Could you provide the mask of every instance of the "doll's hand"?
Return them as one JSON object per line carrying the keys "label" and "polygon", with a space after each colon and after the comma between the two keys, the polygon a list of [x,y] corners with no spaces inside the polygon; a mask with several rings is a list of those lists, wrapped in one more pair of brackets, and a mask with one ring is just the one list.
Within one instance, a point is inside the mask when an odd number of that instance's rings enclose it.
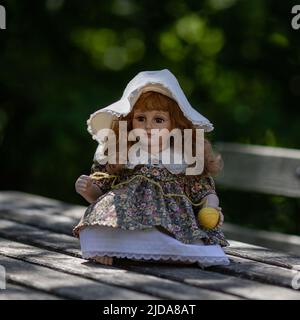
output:
{"label": "doll's hand", "polygon": [[99,188],[93,183],[93,179],[89,176],[85,175],[81,175],[77,180],[75,184],[75,188],[77,193],[78,193],[83,197],[90,203],[94,201],[100,196],[101,192]]}
{"label": "doll's hand", "polygon": [[82,194],[80,195],[87,193],[92,187],[92,178],[86,175],[81,175],[77,180],[75,184],[75,188],[77,193]]}
{"label": "doll's hand", "polygon": [[219,221],[217,225],[217,227],[219,227],[223,224],[224,220],[224,216],[222,212],[222,208],[218,207],[215,209],[217,209],[220,215]]}

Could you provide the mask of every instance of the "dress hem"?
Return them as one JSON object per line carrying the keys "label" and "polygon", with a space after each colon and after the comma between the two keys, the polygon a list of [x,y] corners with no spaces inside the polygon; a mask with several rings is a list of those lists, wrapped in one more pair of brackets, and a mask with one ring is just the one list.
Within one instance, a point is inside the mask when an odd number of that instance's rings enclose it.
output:
{"label": "dress hem", "polygon": [[157,254],[159,255],[151,254],[138,254],[119,252],[93,251],[88,252],[81,253],[84,259],[92,259],[98,256],[105,256],[119,258],[125,258],[135,260],[140,260],[153,261],[157,262],[162,261],[183,262],[190,263],[196,263],[199,265],[206,267],[216,265],[228,265],[231,263],[227,257],[201,257],[191,256],[187,257],[176,255],[163,255]]}

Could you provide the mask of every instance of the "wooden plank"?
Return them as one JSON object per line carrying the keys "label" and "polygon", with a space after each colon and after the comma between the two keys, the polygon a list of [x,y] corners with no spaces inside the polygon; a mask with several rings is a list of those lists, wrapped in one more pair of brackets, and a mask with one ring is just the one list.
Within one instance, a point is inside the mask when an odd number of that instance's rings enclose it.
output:
{"label": "wooden plank", "polygon": [[11,210],[2,210],[0,205],[0,214],[1,218],[15,221],[49,230],[70,235],[72,234],[72,230],[73,226],[75,226],[78,221],[69,217],[64,216],[62,211],[60,216],[56,215],[47,214],[47,212],[43,212],[41,207],[40,209],[31,210],[29,205],[27,209],[17,209],[15,210],[12,206]]}
{"label": "wooden plank", "polygon": [[[18,251],[18,259],[10,258],[6,256],[0,255],[0,264],[6,268],[6,276],[8,280],[17,284],[56,295],[63,298],[76,299],[90,299],[94,300],[109,299],[154,299],[150,296],[121,288],[108,285],[88,279],[57,271],[49,268],[19,260],[25,252]],[[33,254],[32,258],[38,259],[44,256],[44,252],[40,251]]]}
{"label": "wooden plank", "polygon": [[281,251],[276,251],[265,248],[260,246],[256,246],[248,244],[241,242],[230,240],[230,246],[224,249],[227,254],[249,259],[285,268],[292,269],[300,271],[300,256],[292,255],[288,253],[285,253]]}
{"label": "wooden plank", "polygon": [[15,284],[9,283],[7,283],[6,288],[7,289],[1,290],[0,291],[0,300],[59,300],[62,299],[54,295],[48,294],[43,292],[20,286]]}
{"label": "wooden plank", "polygon": [[246,145],[234,143],[219,143],[215,144],[216,150],[222,155],[224,162],[224,169],[220,175],[216,178],[216,183],[225,187],[241,190],[252,191],[298,198],[300,195],[300,179],[296,172],[300,167],[300,150],[268,147],[253,145]]}
{"label": "wooden plank", "polygon": [[45,214],[50,215],[55,215],[60,216],[63,211],[65,216],[77,219],[80,219],[83,213],[84,213],[85,207],[68,203],[54,199],[32,194],[30,194],[18,191],[10,191],[2,190],[0,193],[0,204],[1,210],[5,211],[8,210],[8,211],[15,210],[20,212],[21,210],[28,211],[28,210],[32,212],[38,210],[38,211],[42,210]]}
{"label": "wooden plank", "polygon": [[299,276],[299,271],[284,268],[263,263],[242,258],[230,256],[231,263],[226,266],[218,266],[210,267],[210,270],[240,277],[247,279],[279,286],[288,288],[293,289],[292,284],[295,276]]}
{"label": "wooden plank", "polygon": [[292,254],[300,255],[300,237],[295,235],[284,234],[276,232],[272,232],[263,230],[252,229],[236,225],[229,223],[224,223],[222,228],[225,234],[228,238],[242,242],[269,248],[282,251],[289,252]]}
{"label": "wooden plank", "polygon": [[[125,290],[120,287],[133,290],[142,297],[152,296],[152,300],[155,297],[171,299],[238,299],[234,295],[222,293],[212,290],[205,289],[198,287],[198,288],[166,279],[158,278],[150,275],[140,274],[111,266],[104,266],[86,261],[82,259],[39,248],[16,242],[0,238],[0,254],[11,258],[20,259],[34,265],[38,265],[38,267],[46,267],[53,271],[54,269],[64,273],[76,275],[83,279],[89,279],[98,281],[100,283],[113,285],[116,290]],[[108,291],[107,299],[110,299],[110,294]],[[133,298],[131,293],[128,298]]]}
{"label": "wooden plank", "polygon": [[82,206],[73,205],[52,199],[15,191],[0,191],[0,217],[21,222],[25,224],[32,225],[67,234],[71,234],[73,226],[74,226],[78,223],[86,208]]}
{"label": "wooden plank", "polygon": [[[148,268],[146,262],[142,267],[118,265],[119,268],[135,271],[141,273],[149,273],[150,268],[154,275],[166,277],[172,279],[209,289],[217,287],[219,291],[231,294],[235,294],[241,297],[251,299],[262,299],[271,295],[274,290],[273,286],[264,285],[259,283],[236,278],[210,271],[203,271],[196,267],[190,268],[171,266],[163,266],[159,267],[152,264]],[[36,228],[26,226],[9,221],[0,220],[0,235],[6,237],[13,238],[13,234],[17,234],[24,229],[23,235],[18,237],[18,241],[23,241],[39,246],[39,241],[42,240],[42,246],[51,250],[52,247],[62,252],[67,252],[73,255],[75,250],[76,255],[79,254],[78,240],[68,236],[70,246],[66,248],[66,246],[58,240],[60,235],[54,236],[47,231],[40,230],[36,231]],[[279,297],[283,299],[287,298],[292,299],[296,297],[300,298],[299,295],[287,289],[283,289],[276,287],[276,294],[272,294],[273,299]],[[284,258],[278,260],[280,265],[290,268],[293,266],[287,264],[288,258]],[[2,252],[6,252],[10,245],[5,243],[1,246],[4,248]],[[245,252],[243,244],[235,243],[236,249],[239,244]],[[130,280],[123,279],[121,275],[121,280],[130,284]],[[158,280],[157,286],[160,288],[161,280]],[[264,251],[258,250],[258,257]],[[135,290],[140,290],[141,288],[135,287]],[[272,256],[265,259],[272,259]],[[210,282],[212,278],[216,280]],[[195,284],[191,279],[195,279]],[[246,251],[247,256],[250,253]],[[34,235],[38,235],[37,239]],[[152,285],[154,286],[156,279]],[[237,281],[239,285],[236,285]],[[156,294],[162,294],[158,292]],[[135,280],[136,283],[136,275]]]}
{"label": "wooden plank", "polygon": [[79,240],[73,236],[68,235],[54,232],[48,230],[42,229],[28,225],[4,219],[0,219],[0,236],[5,238],[24,243],[35,245],[39,247],[46,248],[52,250],[59,251],[65,253],[70,254],[77,257],[81,257],[80,244]]}
{"label": "wooden plank", "polygon": [[185,266],[178,267],[174,267],[158,265],[129,266],[128,270],[134,270],[141,273],[149,274],[178,281],[195,286],[199,286],[218,291],[237,295],[246,299],[279,300],[300,300],[300,292],[296,290],[280,287],[273,285],[261,283],[256,281],[258,279],[250,280],[235,277],[235,274],[231,275],[225,275],[217,272],[202,270],[198,268],[184,267]]}
{"label": "wooden plank", "polygon": [[[216,266],[208,268],[205,270],[223,274],[228,275],[236,277],[250,280],[271,285],[276,286],[276,290],[281,287],[285,287],[296,292],[299,292],[299,290],[295,290],[292,285],[295,277],[300,277],[299,271],[287,269],[280,267],[270,265],[263,263],[250,260],[242,258],[234,257],[230,257],[231,263],[226,266]],[[165,273],[168,268],[163,269],[163,266],[156,269],[152,268],[146,268],[143,266],[140,267],[135,267],[131,270],[144,273],[155,274],[158,276],[162,276],[165,270]],[[166,272],[179,273],[181,268],[173,271],[168,271]],[[239,279],[235,278],[236,280],[236,285],[238,285]],[[295,293],[296,297],[298,295]],[[297,283],[299,283],[299,279]]]}

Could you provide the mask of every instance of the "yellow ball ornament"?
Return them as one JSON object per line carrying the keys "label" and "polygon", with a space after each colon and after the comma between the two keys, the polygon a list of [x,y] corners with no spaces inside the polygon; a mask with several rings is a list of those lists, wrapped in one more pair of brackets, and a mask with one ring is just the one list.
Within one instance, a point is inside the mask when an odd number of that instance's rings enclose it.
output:
{"label": "yellow ball ornament", "polygon": [[198,221],[201,226],[207,229],[211,229],[215,228],[218,224],[220,218],[220,214],[219,213],[215,208],[207,207],[206,208],[202,208],[198,213]]}

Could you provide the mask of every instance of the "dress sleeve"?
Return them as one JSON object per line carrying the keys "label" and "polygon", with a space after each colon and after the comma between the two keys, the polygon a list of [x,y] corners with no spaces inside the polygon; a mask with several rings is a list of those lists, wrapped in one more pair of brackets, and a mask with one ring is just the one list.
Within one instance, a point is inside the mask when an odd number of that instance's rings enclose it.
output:
{"label": "dress sleeve", "polygon": [[[100,179],[94,179],[93,182],[102,192],[103,194],[111,190],[112,183],[114,179],[110,178],[102,178]],[[91,167],[91,174],[93,174],[99,172],[108,173],[106,169],[106,165],[104,164],[99,164],[95,159]]]}
{"label": "dress sleeve", "polygon": [[199,203],[206,196],[210,194],[216,194],[215,185],[213,178],[210,176],[200,177],[202,176],[193,176],[187,180],[186,193],[187,195],[193,203]]}

